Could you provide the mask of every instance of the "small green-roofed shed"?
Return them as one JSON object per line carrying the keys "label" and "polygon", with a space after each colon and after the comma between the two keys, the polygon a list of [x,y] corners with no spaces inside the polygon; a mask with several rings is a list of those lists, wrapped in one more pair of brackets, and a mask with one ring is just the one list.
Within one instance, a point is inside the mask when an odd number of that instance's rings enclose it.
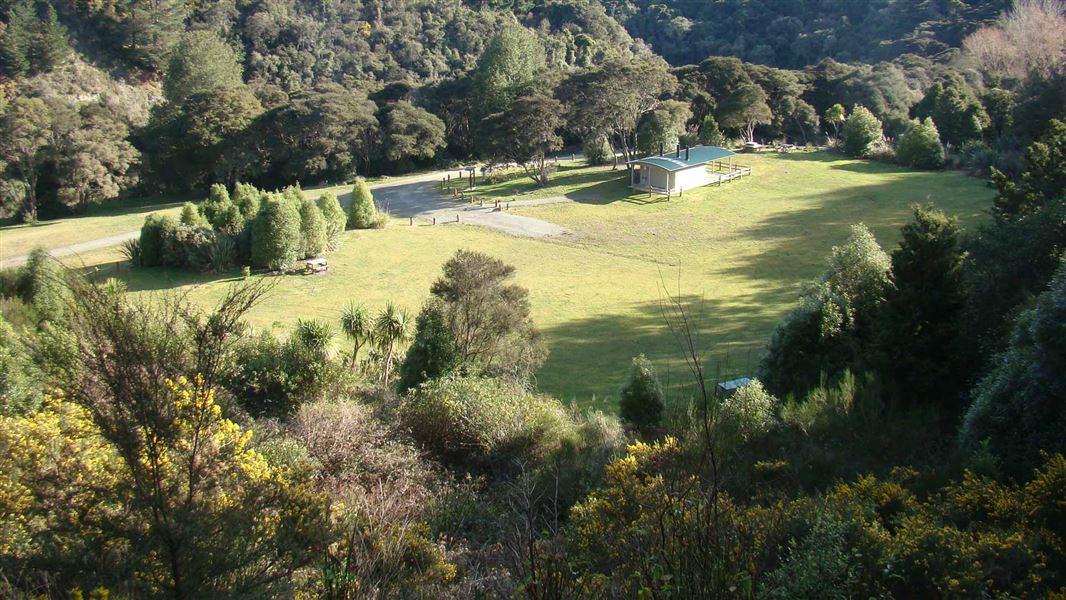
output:
{"label": "small green-roofed shed", "polygon": [[[677,148],[674,152],[664,153],[631,161],[627,164],[633,168],[631,184],[634,189],[667,194],[675,193],[719,181],[719,176],[716,172],[724,169],[727,174],[733,172],[732,159],[736,154],[728,149],[715,146],[696,146],[687,148]],[[717,167],[712,170],[711,165]]]}

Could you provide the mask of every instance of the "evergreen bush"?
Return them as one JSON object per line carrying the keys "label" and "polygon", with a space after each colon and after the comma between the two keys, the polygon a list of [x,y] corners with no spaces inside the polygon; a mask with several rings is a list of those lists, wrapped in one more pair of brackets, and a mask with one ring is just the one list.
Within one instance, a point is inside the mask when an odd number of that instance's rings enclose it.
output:
{"label": "evergreen bush", "polygon": [[652,364],[641,354],[633,359],[628,380],[621,390],[620,397],[620,415],[623,421],[630,423],[640,430],[645,431],[658,426],[661,422],[665,398],[662,388]]}
{"label": "evergreen bush", "polygon": [[310,258],[318,256],[327,248],[327,226],[321,210],[312,200],[304,199],[300,206],[300,223],[301,245],[300,257],[305,258]]}
{"label": "evergreen bush", "polygon": [[277,271],[286,269],[298,258],[301,248],[301,221],[298,206],[277,194],[268,194],[263,199],[260,212],[252,226],[251,239],[251,259],[254,265]]}
{"label": "evergreen bush", "polygon": [[901,138],[896,151],[897,159],[902,163],[909,166],[926,169],[937,169],[943,166],[944,160],[944,150],[937,130],[933,122],[929,117],[921,121],[913,122]]}
{"label": "evergreen bush", "polygon": [[349,228],[359,229],[382,228],[385,223],[385,217],[377,212],[371,191],[365,180],[359,178],[354,185],[352,193],[352,200],[347,223]]}

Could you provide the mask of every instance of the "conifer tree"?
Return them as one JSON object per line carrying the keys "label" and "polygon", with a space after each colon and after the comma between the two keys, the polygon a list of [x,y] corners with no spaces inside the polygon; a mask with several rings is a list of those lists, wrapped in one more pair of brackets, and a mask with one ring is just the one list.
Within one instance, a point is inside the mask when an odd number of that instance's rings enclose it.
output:
{"label": "conifer tree", "polygon": [[301,256],[306,259],[318,256],[326,249],[327,239],[327,226],[321,209],[312,201],[308,199],[304,199],[300,207]]}
{"label": "conifer tree", "polygon": [[901,163],[914,167],[928,169],[936,169],[942,167],[944,160],[944,151],[937,128],[929,117],[921,121],[914,121],[901,138],[897,150],[897,157]]}
{"label": "conifer tree", "polygon": [[340,204],[336,195],[331,192],[325,192],[318,199],[317,204],[322,212],[326,225],[327,246],[331,249],[336,249],[339,245],[339,236],[346,228],[348,218]]}
{"label": "conifer tree", "polygon": [[400,378],[398,388],[401,393],[416,387],[422,383],[452,373],[462,363],[462,356],[453,334],[448,325],[445,308],[439,299],[433,298],[423,308],[416,320],[416,332],[411,346],[408,350],[399,371]]}
{"label": "conifer tree", "polygon": [[301,220],[298,206],[286,200],[279,194],[268,194],[263,200],[260,212],[252,226],[251,241],[251,256],[253,264],[275,270],[285,270],[297,259],[301,249]]}
{"label": "conifer tree", "polygon": [[385,220],[377,212],[371,191],[365,181],[360,178],[355,183],[352,194],[351,205],[347,222],[348,227],[356,229],[378,228]]}
{"label": "conifer tree", "polygon": [[859,157],[865,157],[869,155],[873,145],[883,137],[882,124],[869,110],[860,105],[856,105],[846,120],[843,127],[843,138],[844,152],[850,156]]}
{"label": "conifer tree", "polygon": [[665,397],[654,368],[650,362],[641,354],[633,359],[628,380],[621,390],[620,403],[620,415],[623,420],[632,424],[638,429],[644,431],[658,426],[661,420]]}

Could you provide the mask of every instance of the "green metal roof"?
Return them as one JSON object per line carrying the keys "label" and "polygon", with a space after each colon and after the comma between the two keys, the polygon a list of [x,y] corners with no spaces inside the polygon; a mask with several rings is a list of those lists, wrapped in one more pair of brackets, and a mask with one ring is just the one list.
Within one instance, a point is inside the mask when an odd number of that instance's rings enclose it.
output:
{"label": "green metal roof", "polygon": [[686,149],[681,149],[680,158],[676,157],[676,152],[669,152],[661,156],[652,156],[632,161],[627,164],[644,164],[658,167],[668,171],[677,171],[734,156],[735,153],[725,148],[710,146],[696,146],[688,148],[688,157],[686,161]]}

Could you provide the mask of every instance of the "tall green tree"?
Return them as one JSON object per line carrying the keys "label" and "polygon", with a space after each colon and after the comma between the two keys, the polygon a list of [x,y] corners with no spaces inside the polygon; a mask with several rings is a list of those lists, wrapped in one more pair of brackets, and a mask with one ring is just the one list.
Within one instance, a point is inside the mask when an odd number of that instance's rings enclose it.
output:
{"label": "tall green tree", "polygon": [[372,193],[368,185],[364,179],[360,178],[355,181],[351,195],[351,202],[347,222],[348,227],[356,229],[365,229],[379,227],[383,222],[384,217],[377,212]]}
{"label": "tall green tree", "polygon": [[626,382],[620,390],[619,414],[623,421],[630,423],[643,432],[647,432],[660,425],[665,404],[665,397],[660,382],[653,366],[642,354],[633,358],[631,368]]}
{"label": "tall green tree", "polygon": [[760,366],[759,378],[775,396],[784,397],[791,393],[801,396],[819,384],[823,376],[833,381],[847,370],[862,372],[872,367],[873,348],[885,298],[891,287],[889,256],[883,251],[868,228],[861,224],[854,227],[845,243],[832,249],[827,269],[820,278],[809,283],[801,294],[798,306],[789,312],[773,333]]}
{"label": "tall green tree", "polygon": [[448,326],[445,308],[439,299],[434,298],[427,302],[416,319],[416,329],[413,341],[405,356],[399,371],[400,376],[398,388],[401,393],[416,387],[424,382],[449,374],[461,366],[462,358],[454,337]]}
{"label": "tall green tree", "polygon": [[169,102],[180,104],[190,97],[223,89],[239,87],[243,81],[243,67],[239,53],[213,31],[190,31],[183,35],[171,53],[163,86],[163,94]]}
{"label": "tall green tree", "polygon": [[187,3],[181,0],[128,0],[125,6],[126,16],[119,24],[123,50],[137,66],[155,72],[162,72],[166,69],[171,51],[178,42],[184,30]]}
{"label": "tall green tree", "polygon": [[384,114],[382,129],[384,153],[389,160],[396,161],[410,158],[419,159],[431,159],[446,143],[444,122],[435,115],[406,101],[399,101],[388,106]]}
{"label": "tall green tree", "polygon": [[1019,219],[1039,210],[1051,202],[1062,199],[1066,188],[1066,122],[1058,120],[1051,120],[1044,135],[1026,149],[1026,168],[1020,180],[1015,181],[993,167],[992,177],[998,192],[993,201],[993,213],[999,221],[1010,221]]}
{"label": "tall green tree", "polygon": [[926,169],[937,169],[944,165],[944,149],[936,126],[931,119],[925,117],[924,121],[914,121],[901,138],[897,147],[897,157],[900,162],[910,166]]}
{"label": "tall green tree", "polygon": [[489,374],[506,376],[521,381],[527,379],[543,361],[546,354],[538,331],[532,321],[527,289],[509,282],[514,275],[514,267],[481,252],[460,250],[443,265],[443,275],[431,286],[431,294],[443,301],[449,327],[458,345],[464,363],[475,365]]}
{"label": "tall green tree", "polygon": [[330,249],[336,249],[340,245],[339,235],[345,231],[348,218],[340,204],[336,194],[326,191],[317,199],[317,204],[321,211],[325,220],[326,227],[327,245]]}
{"label": "tall green tree", "polygon": [[981,139],[984,130],[992,123],[981,103],[960,78],[950,78],[944,82],[934,84],[926,93],[922,100],[912,108],[911,113],[920,119],[930,118],[935,122],[944,142],[958,146],[968,141]]}
{"label": "tall green tree", "polygon": [[965,384],[965,363],[960,338],[963,291],[962,276],[965,258],[958,221],[929,206],[915,206],[913,220],[902,228],[900,245],[891,255],[893,285],[889,286],[884,310],[883,347],[881,358],[887,366],[887,377],[897,386],[897,395],[910,405],[934,404],[943,409],[945,416],[957,415],[960,394]]}
{"label": "tall green tree", "polygon": [[29,40],[28,55],[31,71],[38,73],[47,72],[59,65],[68,58],[71,53],[71,48],[68,40],[66,28],[59,22],[55,8],[50,3],[43,6],[43,14],[34,21]]}
{"label": "tall green tree", "polygon": [[55,168],[59,182],[57,193],[59,199],[63,204],[83,210],[92,204],[115,198],[138,181],[137,167],[140,161],[140,154],[129,140],[130,130],[126,123],[112,115],[102,105],[90,104],[81,108],[77,115],[74,127],[61,137],[56,149]]}
{"label": "tall green tree", "polygon": [[187,98],[182,106],[180,156],[185,159],[199,180],[206,179],[220,180],[232,187],[243,177],[256,173],[258,157],[255,152],[256,140],[251,126],[264,110],[258,99],[246,85],[240,84],[193,94]]}
{"label": "tall green tree", "polygon": [[606,134],[611,136],[617,148],[621,149],[625,161],[636,159],[638,137],[637,128],[644,116],[660,106],[665,97],[677,90],[677,80],[662,60],[656,57],[643,56],[629,60],[617,59],[605,63],[602,67],[578,73],[566,80],[557,94],[569,108],[568,125],[583,134]]}
{"label": "tall green tree", "polygon": [[638,126],[639,150],[646,154],[657,153],[659,148],[674,148],[679,142],[680,137],[685,133],[685,127],[691,116],[691,111],[687,103],[671,100],[666,100],[659,107],[646,115]]}
{"label": "tall green tree", "polygon": [[1048,453],[1066,453],[1066,438],[1062,435],[1066,424],[1066,404],[1063,400],[1066,389],[1066,267],[1060,266],[1049,287],[1037,297],[1033,307],[1019,315],[1014,324],[1007,348],[993,361],[991,370],[972,392],[973,402],[966,413],[960,433],[962,447],[972,452],[990,451],[1009,477],[1022,477]]}
{"label": "tall green tree", "polygon": [[37,98],[28,98],[20,97],[11,102],[0,116],[0,159],[7,163],[11,176],[19,182],[24,190],[24,197],[21,210],[25,219],[30,222],[36,222],[39,201],[38,194],[38,182],[48,157],[52,121],[49,109],[43,101]]}
{"label": "tall green tree", "polygon": [[327,225],[321,210],[314,201],[305,198],[300,205],[301,258],[310,258],[318,256],[326,249],[327,241]]}
{"label": "tall green tree", "polygon": [[875,144],[883,138],[882,123],[868,109],[860,105],[855,105],[844,123],[843,132],[843,144],[844,152],[851,156],[860,157],[867,157]]}
{"label": "tall green tree", "polygon": [[531,30],[516,24],[508,24],[491,39],[479,59],[472,76],[478,111],[482,116],[497,113],[507,109],[516,98],[532,90],[535,86],[538,75],[546,68],[544,48]]}
{"label": "tall green tree", "polygon": [[272,173],[278,180],[289,181],[311,177],[318,177],[336,180],[350,179],[360,168],[368,166],[375,139],[380,135],[380,127],[376,115],[377,106],[362,93],[348,90],[336,84],[323,84],[313,89],[293,94],[290,101],[265,114],[261,120],[265,130],[256,132],[272,142],[268,149]]}
{"label": "tall green tree", "polygon": [[486,145],[488,154],[498,161],[512,161],[522,166],[528,176],[539,186],[546,185],[553,166],[549,160],[551,152],[561,148],[563,142],[558,132],[562,125],[563,106],[558,100],[541,93],[532,93],[515,99],[506,110],[488,116],[485,121],[489,139]]}
{"label": "tall green tree", "polygon": [[736,91],[725,98],[718,108],[718,121],[725,127],[739,130],[748,141],[754,141],[754,131],[756,126],[762,124],[768,124],[773,120],[773,115],[767,101],[767,96],[760,86],[749,84],[740,87]]}
{"label": "tall green tree", "polygon": [[285,199],[278,194],[271,194],[264,197],[259,215],[253,223],[251,233],[251,257],[253,264],[273,270],[285,270],[299,257],[301,246],[301,239],[299,206]]}

